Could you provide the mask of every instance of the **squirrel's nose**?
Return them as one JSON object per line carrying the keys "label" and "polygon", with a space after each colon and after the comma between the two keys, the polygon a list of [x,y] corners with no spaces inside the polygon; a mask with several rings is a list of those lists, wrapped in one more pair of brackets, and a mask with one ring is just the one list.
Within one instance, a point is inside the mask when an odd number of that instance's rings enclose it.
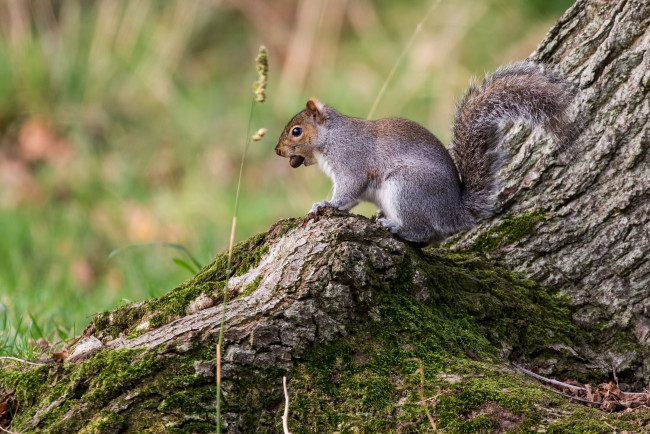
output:
{"label": "squirrel's nose", "polygon": [[276,154],[280,156],[282,155],[280,150],[278,145],[277,147],[276,145],[275,150]]}

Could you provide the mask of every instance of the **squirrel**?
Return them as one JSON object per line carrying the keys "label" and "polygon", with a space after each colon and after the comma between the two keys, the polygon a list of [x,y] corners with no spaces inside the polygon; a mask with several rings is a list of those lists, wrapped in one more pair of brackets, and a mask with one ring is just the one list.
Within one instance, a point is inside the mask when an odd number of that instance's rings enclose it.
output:
{"label": "squirrel", "polygon": [[544,126],[562,145],[570,141],[572,128],[566,113],[572,94],[567,83],[543,64],[526,60],[500,67],[479,84],[472,81],[456,108],[449,150],[427,129],[415,122],[400,118],[365,120],[347,116],[313,98],[308,99],[305,109],[293,117],[283,130],[275,150],[278,155],[289,158],[291,168],[316,164],[334,182],[332,199],[315,203],[308,214],[313,216],[320,208],[331,207],[348,211],[362,200],[374,203],[379,209],[378,223],[403,239],[421,245],[438,244],[454,233],[468,230],[493,212],[499,183],[495,175],[505,159],[500,147],[503,136],[503,123],[522,119],[534,125]]}

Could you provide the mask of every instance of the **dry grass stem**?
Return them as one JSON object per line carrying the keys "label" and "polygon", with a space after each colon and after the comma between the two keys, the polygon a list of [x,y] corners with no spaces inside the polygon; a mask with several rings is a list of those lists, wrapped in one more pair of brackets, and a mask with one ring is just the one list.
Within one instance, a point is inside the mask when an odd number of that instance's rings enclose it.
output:
{"label": "dry grass stem", "polygon": [[37,366],[46,365],[46,363],[36,362],[27,361],[27,360],[15,357],[7,356],[2,356],[1,358],[0,356],[0,361],[3,360],[10,360],[19,362],[24,364],[33,365]]}
{"label": "dry grass stem", "polygon": [[[223,340],[228,298],[228,289],[232,263],[232,256],[236,230],[242,179],[247,155],[250,142],[249,138],[255,105],[255,101],[262,103],[265,98],[265,90],[268,77],[268,54],[265,46],[260,46],[256,62],[256,67],[258,74],[258,79],[253,85],[255,97],[251,106],[246,135],[246,139],[243,153],[241,161],[237,184],[228,252],[225,283],[223,291],[222,314],[216,353],[216,363],[217,367],[216,371],[217,393],[216,399],[217,419],[217,434],[222,433],[221,422],[221,349],[223,344]],[[257,134],[263,136],[265,132],[260,129]]]}
{"label": "dry grass stem", "polygon": [[[424,367],[421,359],[417,358],[408,359],[408,360],[415,361],[419,364],[419,368],[417,369],[415,373],[419,372],[420,376],[420,385],[419,390],[420,402],[425,403],[428,399],[424,399]],[[436,424],[428,408],[428,405],[424,404],[423,403],[423,407],[434,432],[437,431]]]}
{"label": "dry grass stem", "polygon": [[416,26],[414,32],[397,59],[382,86],[367,116],[367,120],[372,118],[381,99],[388,85],[405,55],[409,52],[418,35],[421,30],[423,25],[428,19],[441,0],[435,0],[421,21]]}
{"label": "dry grass stem", "polygon": [[17,432],[11,431],[7,429],[0,427],[0,432],[12,434],[18,434]]}
{"label": "dry grass stem", "polygon": [[288,423],[289,401],[289,397],[288,393],[287,386],[286,376],[283,376],[283,387],[285,399],[285,405],[283,417],[283,428],[284,434],[291,434],[288,428]]}

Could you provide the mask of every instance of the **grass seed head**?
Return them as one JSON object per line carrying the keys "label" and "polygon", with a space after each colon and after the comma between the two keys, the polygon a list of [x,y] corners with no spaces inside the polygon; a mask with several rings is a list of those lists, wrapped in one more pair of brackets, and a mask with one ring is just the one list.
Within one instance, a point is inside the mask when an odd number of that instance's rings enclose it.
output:
{"label": "grass seed head", "polygon": [[258,79],[253,83],[253,87],[256,98],[256,101],[261,103],[265,101],[265,93],[268,77],[268,54],[267,50],[265,46],[260,46],[258,54],[256,60],[256,67],[258,75]]}
{"label": "grass seed head", "polygon": [[266,133],[267,130],[264,128],[260,128],[251,138],[252,141],[259,141],[263,138]]}

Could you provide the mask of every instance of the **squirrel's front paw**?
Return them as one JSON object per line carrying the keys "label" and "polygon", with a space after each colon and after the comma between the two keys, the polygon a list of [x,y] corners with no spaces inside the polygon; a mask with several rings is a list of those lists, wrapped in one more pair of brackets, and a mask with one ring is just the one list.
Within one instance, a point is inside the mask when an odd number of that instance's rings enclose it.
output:
{"label": "squirrel's front paw", "polygon": [[323,201],[315,203],[313,205],[307,215],[310,219],[316,216],[319,210],[325,208],[329,207],[333,207],[332,203],[326,200],[323,200]]}

